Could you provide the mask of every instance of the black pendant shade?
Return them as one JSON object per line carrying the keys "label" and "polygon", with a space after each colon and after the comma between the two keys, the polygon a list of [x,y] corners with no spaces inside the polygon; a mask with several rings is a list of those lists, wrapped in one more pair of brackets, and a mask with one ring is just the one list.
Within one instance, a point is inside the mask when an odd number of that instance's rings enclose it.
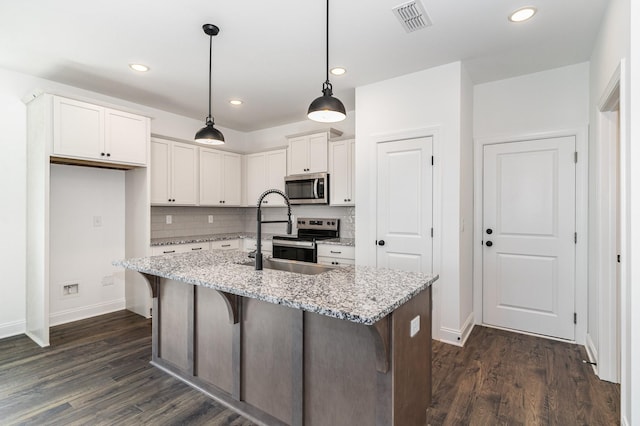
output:
{"label": "black pendant shade", "polygon": [[336,122],[346,119],[346,112],[343,103],[338,99],[333,97],[332,86],[329,80],[329,0],[327,0],[326,11],[326,81],[323,83],[322,96],[317,98],[310,104],[307,115],[309,119],[320,122]]}
{"label": "black pendant shade", "polygon": [[211,95],[212,91],[211,87],[212,73],[212,40],[213,36],[217,35],[219,31],[218,27],[212,24],[203,24],[203,30],[210,38],[209,78],[209,112],[206,121],[205,126],[196,133],[195,138],[195,142],[212,145],[219,145],[225,143],[224,137],[222,133],[214,127],[214,120],[211,113]]}

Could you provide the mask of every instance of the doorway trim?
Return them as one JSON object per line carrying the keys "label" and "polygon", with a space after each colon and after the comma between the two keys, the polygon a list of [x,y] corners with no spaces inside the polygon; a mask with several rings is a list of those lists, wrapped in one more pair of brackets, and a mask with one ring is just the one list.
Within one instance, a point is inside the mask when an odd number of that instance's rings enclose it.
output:
{"label": "doorway trim", "polygon": [[577,322],[575,330],[575,343],[585,344],[588,321],[588,268],[588,145],[588,125],[584,127],[536,133],[508,135],[474,139],[474,235],[473,296],[474,318],[476,324],[483,325],[483,263],[481,246],[483,237],[482,231],[483,227],[482,217],[483,211],[483,154],[485,145],[572,136],[575,137],[578,160],[576,167],[576,231],[578,236],[576,245],[575,286],[575,311],[577,315]]}
{"label": "doorway trim", "polygon": [[[598,235],[598,259],[596,281],[599,314],[597,317],[598,341],[596,345],[589,336],[587,348],[590,360],[596,363],[594,370],[601,379],[617,383],[621,382],[622,316],[622,304],[620,298],[624,290],[627,277],[625,268],[627,257],[625,248],[627,243],[627,228],[625,216],[628,194],[626,188],[625,168],[626,150],[624,144],[626,129],[624,110],[625,61],[622,60],[612,75],[597,104],[597,117],[599,128],[596,143],[604,159],[600,164],[596,185],[601,189],[598,199],[605,199],[605,204],[599,208],[596,227]],[[617,286],[615,253],[618,249],[618,242],[621,256],[619,290]],[[618,123],[612,123],[611,118],[617,106]],[[620,220],[620,242],[617,241],[616,223]],[[616,182],[618,173],[621,181]]]}
{"label": "doorway trim", "polygon": [[[442,192],[441,169],[440,164],[442,160],[441,141],[441,126],[436,126],[422,128],[406,129],[393,132],[372,134],[370,139],[375,149],[371,149],[370,164],[377,164],[377,144],[382,143],[402,140],[432,137],[432,154],[435,160],[433,168],[432,183],[432,217],[434,232],[432,247],[432,275],[441,275],[442,265]],[[441,310],[439,302],[443,296],[439,284],[441,280],[437,280],[432,287],[432,339],[441,340]],[[369,222],[369,235],[373,236],[377,235],[377,220]],[[367,257],[375,259],[376,249],[372,244]],[[378,181],[374,181],[371,187],[371,191],[376,191]],[[376,204],[368,206],[375,211],[377,216]],[[371,200],[377,201],[377,195],[372,195]]]}

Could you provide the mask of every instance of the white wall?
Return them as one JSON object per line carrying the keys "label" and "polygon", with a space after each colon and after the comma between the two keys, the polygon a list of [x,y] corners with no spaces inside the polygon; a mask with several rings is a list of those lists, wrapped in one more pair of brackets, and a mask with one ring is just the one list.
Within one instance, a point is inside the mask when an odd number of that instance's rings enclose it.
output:
{"label": "white wall", "polygon": [[520,136],[552,131],[571,129],[586,125],[589,119],[588,110],[589,92],[588,87],[589,63],[583,63],[513,78],[476,85],[474,89],[474,138],[479,138]]}
{"label": "white wall", "polygon": [[0,290],[3,294],[0,298],[0,338],[24,332],[25,327],[26,231],[26,110],[20,99],[11,95],[13,89],[12,82],[0,75],[0,128],[3,134],[0,146],[0,191],[5,199],[0,205],[0,242],[0,264],[3,274]]}
{"label": "white wall", "polygon": [[[51,165],[50,210],[50,324],[54,325],[77,320],[125,308],[124,271],[111,265],[111,260],[125,258],[125,171],[58,165]],[[63,285],[72,283],[79,283],[79,294],[63,296]],[[100,217],[100,226],[94,225],[94,217]]]}
{"label": "white wall", "polygon": [[473,221],[474,215],[474,157],[473,134],[473,111],[474,93],[473,84],[463,65],[461,77],[461,106],[460,111],[461,117],[460,156],[460,241],[460,321],[465,332],[469,331],[474,322],[473,313],[473,247],[474,225]]}
{"label": "white wall", "polygon": [[[26,211],[26,107],[22,100],[35,91],[43,91],[90,100],[143,114],[151,117],[151,132],[157,134],[182,140],[191,141],[195,132],[203,126],[203,122],[152,108],[27,75],[0,68],[0,127],[3,133],[2,142],[0,146],[0,184],[7,201],[0,204],[0,235],[5,243],[0,249],[0,257],[3,274],[2,293],[0,300],[0,338],[24,332],[25,325]],[[245,143],[245,133],[219,127],[228,142],[224,149],[241,151]]]}
{"label": "white wall", "polygon": [[374,139],[380,135],[393,134],[427,128],[436,128],[438,132],[434,144],[435,159],[440,175],[433,183],[437,186],[441,181],[441,188],[434,188],[435,193],[442,194],[438,212],[434,212],[434,218],[442,218],[435,231],[442,246],[434,247],[434,272],[440,274],[440,278],[434,286],[434,309],[438,318],[434,318],[434,338],[456,343],[463,339],[461,318],[467,318],[471,312],[463,312],[461,302],[470,298],[469,289],[461,283],[460,271],[471,266],[460,267],[460,219],[461,199],[460,190],[461,168],[461,109],[462,65],[458,62],[356,88],[356,109],[358,116],[356,123],[356,191],[358,195],[358,207],[356,211],[356,260],[357,264],[376,265],[376,249],[371,242],[376,240],[376,223],[375,219],[376,203],[376,174],[375,165],[371,160],[376,149]]}

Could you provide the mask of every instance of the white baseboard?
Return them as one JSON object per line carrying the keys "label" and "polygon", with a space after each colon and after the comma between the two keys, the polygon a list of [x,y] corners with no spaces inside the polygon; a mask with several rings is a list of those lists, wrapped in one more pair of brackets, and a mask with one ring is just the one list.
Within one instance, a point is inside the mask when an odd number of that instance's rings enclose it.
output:
{"label": "white baseboard", "polygon": [[125,309],[125,298],[115,300],[66,310],[50,314],[49,321],[50,319],[50,326],[53,326],[84,319],[112,312]]}
{"label": "white baseboard", "polygon": [[26,330],[26,323],[24,320],[16,321],[0,324],[0,339],[17,335],[24,334]]}
{"label": "white baseboard", "polygon": [[440,341],[462,347],[468,338],[474,326],[474,317],[473,312],[471,312],[459,330],[443,327],[440,328]]}
{"label": "white baseboard", "polygon": [[596,347],[592,339],[590,334],[587,334],[585,347],[589,361],[593,363],[592,367],[595,374],[598,375],[598,352]]}

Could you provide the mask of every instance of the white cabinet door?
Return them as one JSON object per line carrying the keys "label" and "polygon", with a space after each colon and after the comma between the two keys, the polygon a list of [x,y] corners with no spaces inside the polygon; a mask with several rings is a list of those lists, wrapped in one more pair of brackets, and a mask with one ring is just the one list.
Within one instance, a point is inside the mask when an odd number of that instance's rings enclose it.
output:
{"label": "white cabinet door", "polygon": [[122,163],[140,165],[146,165],[149,134],[148,118],[95,105],[88,103],[55,96],[53,100],[53,155],[63,157],[102,161],[112,163]]}
{"label": "white cabinet door", "polygon": [[150,163],[149,167],[150,177],[150,192],[151,190],[150,201],[153,204],[171,204],[170,187],[170,165],[171,149],[172,143],[168,141],[153,139],[150,145]]}
{"label": "white cabinet door", "polygon": [[328,138],[327,132],[315,135],[310,135],[308,138],[308,173],[314,173],[327,172],[328,168],[327,160]]}
{"label": "white cabinet door", "polygon": [[260,195],[264,192],[265,188],[266,165],[264,153],[259,153],[255,154],[246,155],[246,183],[247,205],[251,207],[255,206]]}
{"label": "white cabinet door", "polygon": [[[246,175],[247,201],[247,205],[251,207],[255,206],[260,195],[268,189],[278,189],[284,192],[284,177],[286,176],[287,160],[287,150],[277,150],[247,155],[247,171]],[[274,194],[266,197],[263,201],[263,206],[284,206],[284,198]]]}
{"label": "white cabinet door", "polygon": [[224,200],[223,187],[223,183],[221,179],[223,172],[223,157],[220,151],[207,148],[200,148],[200,205],[210,205],[221,206]]}
{"label": "white cabinet door", "polygon": [[241,156],[237,154],[220,151],[207,148],[200,148],[200,205],[231,206],[237,206],[241,204]]}
{"label": "white cabinet door", "polygon": [[329,142],[329,162],[330,184],[330,205],[355,205],[354,188],[354,178],[355,140],[347,140],[343,141]]}
{"label": "white cabinet door", "polygon": [[197,189],[198,181],[198,147],[191,145],[172,142],[171,169],[171,199],[174,199],[173,204],[188,205],[196,205],[198,202],[198,193]]}
{"label": "white cabinet door", "polygon": [[328,133],[321,133],[297,137],[289,139],[288,166],[288,174],[293,175],[298,174],[327,172],[327,155]]}
{"label": "white cabinet door", "polygon": [[53,97],[53,154],[57,156],[65,156],[92,159],[103,159],[107,156],[104,150],[104,108],[84,102],[58,97]]}
{"label": "white cabinet door", "polygon": [[105,141],[105,150],[111,161],[123,162],[144,165],[147,163],[147,143],[149,135],[148,122],[148,118],[128,113],[109,109],[105,109],[105,124],[106,128]]}
{"label": "white cabinet door", "polygon": [[237,206],[241,205],[242,172],[241,167],[241,155],[232,153],[223,153],[223,160],[224,167],[223,172],[223,180],[224,196],[223,201],[225,206]]}
{"label": "white cabinet door", "polygon": [[308,173],[308,166],[309,146],[307,137],[297,137],[289,140],[288,165],[288,174],[292,175],[299,174]]}

